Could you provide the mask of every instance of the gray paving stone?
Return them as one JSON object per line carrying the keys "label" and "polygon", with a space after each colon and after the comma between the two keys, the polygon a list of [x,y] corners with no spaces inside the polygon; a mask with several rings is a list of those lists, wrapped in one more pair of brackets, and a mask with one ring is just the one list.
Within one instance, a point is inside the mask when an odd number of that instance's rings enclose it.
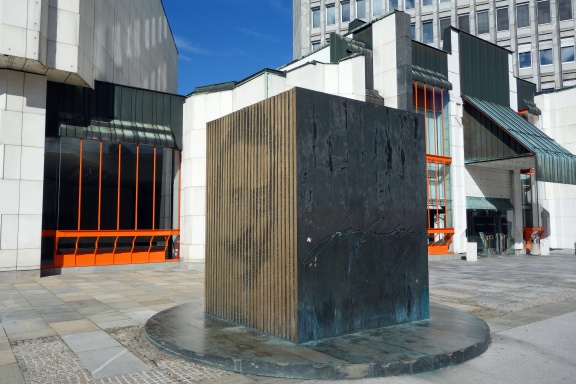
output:
{"label": "gray paving stone", "polygon": [[115,347],[95,350],[77,353],[78,357],[89,370],[96,379],[100,379],[129,374],[137,372],[149,371],[151,368],[140,360],[124,347],[119,346]]}
{"label": "gray paving stone", "polygon": [[8,365],[0,366],[0,384],[25,384],[24,378],[17,364],[10,364]]}
{"label": "gray paving stone", "polygon": [[76,353],[92,351],[107,348],[120,347],[119,343],[103,331],[93,331],[67,335],[63,335],[62,338],[67,345]]}

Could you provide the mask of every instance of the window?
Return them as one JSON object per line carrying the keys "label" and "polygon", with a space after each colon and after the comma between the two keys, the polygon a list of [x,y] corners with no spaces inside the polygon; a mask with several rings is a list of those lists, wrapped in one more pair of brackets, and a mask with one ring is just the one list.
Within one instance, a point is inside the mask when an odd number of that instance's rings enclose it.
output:
{"label": "window", "polygon": [[318,8],[314,9],[312,9],[312,27],[315,28],[319,28],[320,26],[320,9]]}
{"label": "window", "polygon": [[416,35],[415,24],[411,24],[411,39],[415,40],[416,39]]}
{"label": "window", "polygon": [[480,34],[484,34],[489,32],[489,24],[488,11],[477,12],[477,33]]}
{"label": "window", "polygon": [[572,0],[559,0],[558,3],[558,11],[560,21],[564,20],[568,20],[572,19]]}
{"label": "window", "polygon": [[518,5],[516,9],[517,13],[517,27],[519,28],[523,27],[527,27],[530,25],[529,12],[529,4],[520,4],[522,5]]}
{"label": "window", "polygon": [[544,49],[540,50],[540,65],[543,66],[552,65],[553,63],[552,49],[550,48],[548,49]]}
{"label": "window", "polygon": [[451,26],[451,20],[448,16],[448,18],[444,18],[440,19],[440,39],[443,40],[444,34],[445,29]]}
{"label": "window", "polygon": [[450,2],[450,0],[440,0],[441,3],[446,2]]}
{"label": "window", "polygon": [[538,24],[545,24],[550,23],[550,4],[549,0],[545,0],[543,1],[538,1],[537,4],[538,20]]}
{"label": "window", "polygon": [[356,3],[357,10],[356,15],[357,18],[364,18],[366,15],[366,5],[365,0],[357,0]]}
{"label": "window", "polygon": [[405,0],[405,9],[414,9],[415,7],[414,0]]}
{"label": "window", "polygon": [[458,15],[458,28],[463,31],[469,33],[470,33],[470,27],[469,18],[469,14]]}
{"label": "window", "polygon": [[341,3],[341,20],[342,22],[346,22],[350,21],[350,3],[348,2],[345,2]]}
{"label": "window", "polygon": [[506,8],[498,8],[497,11],[497,31],[505,31],[509,30],[509,22],[508,7],[504,7]]}
{"label": "window", "polygon": [[398,9],[398,0],[388,0],[388,3],[389,9],[387,10],[391,11],[397,9]]}
{"label": "window", "polygon": [[572,46],[562,46],[561,49],[561,59],[562,63],[574,62],[575,60],[575,56],[574,45],[570,45]]}
{"label": "window", "polygon": [[432,43],[434,39],[433,28],[433,23],[434,22],[430,21],[428,22],[424,22],[422,25],[422,32],[423,36],[422,41],[424,43]]}
{"label": "window", "polygon": [[334,4],[331,4],[326,6],[326,23],[327,25],[331,25],[335,24],[336,21],[335,16],[335,8]]}
{"label": "window", "polygon": [[521,44],[519,45],[518,46],[518,62],[519,68],[530,68],[531,66],[531,44]]}
{"label": "window", "polygon": [[422,3],[423,6],[428,6],[432,5],[432,0],[423,0]]}
{"label": "window", "polygon": [[320,49],[321,45],[320,41],[316,41],[312,42],[312,51],[318,51],[316,50]]}
{"label": "window", "polygon": [[518,56],[519,66],[519,68],[530,68],[531,66],[531,52],[529,51],[525,52],[520,52]]}
{"label": "window", "polygon": [[373,8],[373,16],[378,16],[382,14],[382,0],[373,0],[372,6]]}

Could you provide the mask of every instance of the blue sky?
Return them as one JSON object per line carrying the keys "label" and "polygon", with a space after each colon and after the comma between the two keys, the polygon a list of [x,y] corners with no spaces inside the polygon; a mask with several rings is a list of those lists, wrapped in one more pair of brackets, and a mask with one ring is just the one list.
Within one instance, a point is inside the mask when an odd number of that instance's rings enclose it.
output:
{"label": "blue sky", "polygon": [[179,94],[185,95],[193,91],[196,87],[229,81],[240,80],[264,68],[276,68],[292,60],[292,0],[162,0],[179,52]]}

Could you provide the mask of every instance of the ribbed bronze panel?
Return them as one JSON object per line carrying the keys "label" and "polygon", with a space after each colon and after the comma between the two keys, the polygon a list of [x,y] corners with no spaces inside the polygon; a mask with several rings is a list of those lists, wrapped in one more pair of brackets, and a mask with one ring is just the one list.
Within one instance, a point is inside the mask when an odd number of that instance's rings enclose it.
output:
{"label": "ribbed bronze panel", "polygon": [[296,163],[296,122],[295,91],[292,90],[208,123],[207,128],[206,297],[206,312],[291,341],[297,341],[297,284]]}

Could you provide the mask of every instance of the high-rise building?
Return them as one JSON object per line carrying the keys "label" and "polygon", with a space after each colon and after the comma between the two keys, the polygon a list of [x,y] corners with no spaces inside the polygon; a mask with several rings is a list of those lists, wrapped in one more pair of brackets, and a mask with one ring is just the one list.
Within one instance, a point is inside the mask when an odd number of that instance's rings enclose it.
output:
{"label": "high-rise building", "polygon": [[442,49],[445,27],[452,26],[505,48],[513,52],[514,76],[537,84],[537,90],[555,89],[576,85],[575,38],[575,7],[572,0],[519,0],[515,1],[473,0],[293,0],[294,12],[293,49],[294,59],[298,59],[327,43],[332,32],[343,34],[347,32],[351,21],[358,19],[371,21],[395,9],[404,11],[411,16],[411,33],[414,40]]}

